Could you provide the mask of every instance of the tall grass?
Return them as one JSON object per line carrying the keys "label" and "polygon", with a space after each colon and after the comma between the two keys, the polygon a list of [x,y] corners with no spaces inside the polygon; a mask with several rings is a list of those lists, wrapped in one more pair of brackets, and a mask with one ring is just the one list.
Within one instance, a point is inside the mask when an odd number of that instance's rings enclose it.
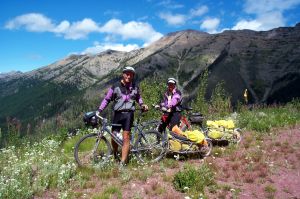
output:
{"label": "tall grass", "polygon": [[266,107],[254,106],[251,110],[247,110],[243,109],[238,115],[238,127],[259,132],[269,132],[273,128],[281,127],[286,126],[292,126],[300,123],[300,101],[293,101],[283,106],[275,105]]}

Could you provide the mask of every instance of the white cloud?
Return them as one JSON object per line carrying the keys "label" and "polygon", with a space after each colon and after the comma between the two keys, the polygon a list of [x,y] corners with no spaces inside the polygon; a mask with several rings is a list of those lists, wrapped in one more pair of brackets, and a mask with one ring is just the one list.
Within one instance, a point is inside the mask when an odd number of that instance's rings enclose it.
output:
{"label": "white cloud", "polygon": [[87,18],[83,19],[83,20],[70,23],[69,21],[65,20],[59,23],[58,25],[53,23],[51,19],[41,14],[35,13],[31,13],[19,16],[18,16],[11,20],[6,23],[5,28],[11,30],[15,29],[24,28],[28,31],[33,32],[51,32],[64,37],[66,39],[73,39],[73,40],[86,38],[90,33],[105,33],[110,34],[109,38],[116,38],[113,36],[117,35],[120,36],[124,39],[138,39],[142,40],[147,43],[153,42],[157,40],[163,36],[162,34],[154,30],[150,23],[143,22],[131,21],[127,23],[123,23],[121,20],[115,19],[111,19],[101,27],[96,22],[91,19]]}
{"label": "white cloud", "polygon": [[100,44],[99,42],[95,42],[94,44],[95,45],[84,50],[81,54],[95,54],[111,49],[109,50],[125,51],[127,52],[140,48],[137,44],[126,44],[128,45],[120,44],[114,44],[110,43]]}
{"label": "white cloud", "polygon": [[51,19],[41,14],[37,13],[31,13],[18,16],[11,20],[6,23],[5,28],[10,30],[17,29],[24,27],[27,31],[32,32],[51,32],[59,35],[63,35],[67,39],[81,39],[87,37],[88,33],[100,31],[98,25],[91,19],[86,18],[81,21],[75,22],[70,25],[70,22],[65,20],[57,25],[53,23]]}
{"label": "white cloud", "polygon": [[189,11],[189,13],[185,14],[174,14],[170,12],[161,12],[159,15],[160,18],[164,20],[169,24],[167,25],[175,26],[179,26],[184,25],[187,21],[196,17],[202,16],[203,15],[209,11],[207,10],[209,10],[207,6],[203,5],[203,6],[198,7]]}
{"label": "white cloud", "polygon": [[73,40],[79,39],[86,38],[88,34],[92,33],[93,32],[99,32],[100,28],[92,19],[91,19],[86,18],[81,21],[76,22],[72,23],[72,25],[67,28],[69,29],[65,29],[63,33],[65,38],[68,39],[75,39]]}
{"label": "white cloud", "polygon": [[163,19],[170,25],[175,26],[179,26],[185,24],[186,20],[187,20],[187,16],[180,14],[165,13],[161,13],[160,12],[159,17]]}
{"label": "white cloud", "polygon": [[240,30],[245,29],[256,30],[260,29],[261,25],[262,25],[259,21],[255,20],[251,20],[249,21],[245,20],[241,20],[231,29],[234,30]]}
{"label": "white cloud", "polygon": [[190,18],[193,17],[201,16],[206,13],[207,13],[209,9],[208,8],[207,6],[201,6],[195,9],[191,9],[190,12]]}
{"label": "white cloud", "polygon": [[53,29],[53,32],[58,33],[62,33],[66,32],[69,28],[70,27],[70,23],[67,21],[65,20],[63,21]]}
{"label": "white cloud", "polygon": [[105,25],[100,28],[100,31],[106,33],[119,35],[123,37],[123,39],[141,39],[146,42],[153,42],[157,40],[163,36],[161,33],[155,31],[152,26],[148,23],[142,22],[131,21],[127,23],[123,24],[121,20],[115,19],[111,19],[113,20],[108,21]]}
{"label": "white cloud", "polygon": [[159,3],[158,4],[158,5],[163,6],[169,9],[174,9],[183,8],[184,6],[184,5],[176,3],[170,0],[164,0]]}
{"label": "white cloud", "polygon": [[55,26],[50,19],[41,14],[37,13],[28,13],[30,14],[26,14],[16,17],[8,22],[6,23],[5,28],[12,30],[14,29],[18,29],[24,26],[25,29],[32,32],[40,32],[51,31]]}
{"label": "white cloud", "polygon": [[217,29],[220,23],[220,19],[218,18],[206,18],[208,19],[204,20],[200,26],[201,29],[205,29],[207,32],[212,33],[217,33]]}
{"label": "white cloud", "polygon": [[263,14],[267,12],[271,12],[278,11],[282,12],[286,10],[290,9],[300,4],[300,0],[246,0],[246,2],[244,6],[244,10],[248,13],[253,14]]}
{"label": "white cloud", "polygon": [[286,1],[278,0],[246,0],[246,3],[244,5],[244,11],[249,14],[254,14],[256,18],[248,20],[244,19],[239,20],[236,25],[232,28],[233,30],[244,29],[249,29],[258,31],[269,30],[273,28],[276,28],[280,26],[285,26],[286,22],[286,20],[283,15],[283,12],[287,10],[291,9],[300,4],[300,0],[284,0]]}
{"label": "white cloud", "polygon": [[261,24],[262,22],[262,29],[260,30],[270,30],[270,29],[278,27],[283,26],[286,24],[286,20],[281,12],[277,11],[273,11],[275,12],[269,12],[264,14],[260,14],[257,18],[257,19]]}

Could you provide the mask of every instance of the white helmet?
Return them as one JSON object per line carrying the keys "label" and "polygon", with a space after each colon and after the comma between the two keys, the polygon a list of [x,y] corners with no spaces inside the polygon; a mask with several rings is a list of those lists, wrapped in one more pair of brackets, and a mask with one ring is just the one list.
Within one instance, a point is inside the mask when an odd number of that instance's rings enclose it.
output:
{"label": "white helmet", "polygon": [[135,69],[133,67],[127,66],[123,69],[123,73],[128,72],[133,72],[131,73],[135,74]]}
{"label": "white helmet", "polygon": [[169,83],[167,84],[172,83],[176,85],[177,84],[177,80],[174,78],[168,78],[167,83]]}

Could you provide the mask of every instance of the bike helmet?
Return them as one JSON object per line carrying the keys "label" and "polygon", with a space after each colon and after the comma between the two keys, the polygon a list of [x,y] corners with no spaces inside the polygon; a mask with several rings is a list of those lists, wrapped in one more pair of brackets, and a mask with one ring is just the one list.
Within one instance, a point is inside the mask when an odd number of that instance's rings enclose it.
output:
{"label": "bike helmet", "polygon": [[167,84],[172,83],[176,85],[177,82],[175,78],[169,78],[168,77]]}
{"label": "bike helmet", "polygon": [[123,69],[123,73],[128,72],[133,72],[131,73],[135,74],[135,69],[133,67],[127,66]]}

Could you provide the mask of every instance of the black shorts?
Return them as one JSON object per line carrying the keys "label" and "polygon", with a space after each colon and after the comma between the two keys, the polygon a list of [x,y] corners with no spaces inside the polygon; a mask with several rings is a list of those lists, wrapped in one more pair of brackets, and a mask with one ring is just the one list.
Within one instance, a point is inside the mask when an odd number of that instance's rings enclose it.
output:
{"label": "black shorts", "polygon": [[111,123],[115,124],[119,124],[123,125],[121,127],[115,126],[112,127],[112,131],[120,131],[122,127],[123,131],[130,131],[133,124],[134,116],[134,112],[132,111],[129,112],[114,112],[113,122]]}
{"label": "black shorts", "polygon": [[179,112],[173,112],[169,113],[164,113],[164,115],[162,117],[162,122],[160,126],[159,127],[159,132],[163,132],[165,128],[169,125],[169,129],[172,130],[172,128],[176,125],[178,125],[179,127],[181,117],[181,113]]}

